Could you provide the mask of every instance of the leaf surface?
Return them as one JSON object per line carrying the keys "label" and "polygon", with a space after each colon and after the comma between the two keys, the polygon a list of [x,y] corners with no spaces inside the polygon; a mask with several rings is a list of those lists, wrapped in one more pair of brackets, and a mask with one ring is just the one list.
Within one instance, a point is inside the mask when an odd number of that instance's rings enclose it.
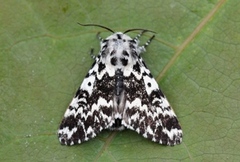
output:
{"label": "leaf surface", "polygon": [[[239,53],[240,47],[240,2],[227,0],[200,0],[192,1],[188,0],[136,1],[87,1],[83,2],[74,0],[66,1],[18,1],[10,0],[0,4],[0,12],[0,91],[1,95],[0,102],[0,161],[139,161],[239,161],[240,122],[239,118],[240,112],[240,57]],[[157,32],[156,37],[142,56],[155,77],[174,109],[182,126],[184,135],[182,144],[172,147],[163,146],[152,142],[129,130],[119,132],[103,131],[96,138],[77,146],[67,147],[59,144],[56,133],[64,113],[76,90],[87,73],[93,61],[89,55],[90,48],[94,48],[96,54],[99,49],[99,42],[95,36],[100,30],[102,38],[112,34],[98,27],[84,27],[77,25],[77,22],[101,24],[117,31],[124,31],[131,28],[143,28]],[[151,33],[143,35],[142,44],[151,37]],[[136,32],[129,35],[134,36]]]}

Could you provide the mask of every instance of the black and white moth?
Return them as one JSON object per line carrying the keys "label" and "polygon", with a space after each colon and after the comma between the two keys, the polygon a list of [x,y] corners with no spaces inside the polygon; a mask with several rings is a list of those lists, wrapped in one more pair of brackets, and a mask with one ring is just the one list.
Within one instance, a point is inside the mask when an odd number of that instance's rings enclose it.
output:
{"label": "black and white moth", "polygon": [[[101,38],[98,34],[100,41],[100,51],[98,55],[93,57],[95,61],[82,83],[66,111],[58,131],[58,137],[61,144],[70,145],[78,144],[88,140],[94,137],[104,129],[121,130],[125,128],[133,130],[145,137],[155,142],[165,145],[172,145],[180,144],[182,140],[182,131],[178,120],[167,99],[159,87],[140,55],[150,43],[154,37],[154,35],[143,45],[139,47],[139,39],[144,32],[152,32],[152,31],[141,29],[131,29],[124,32],[116,32],[104,26],[93,24],[79,24],[83,26],[98,26],[114,33],[105,39]],[[134,38],[129,37],[126,33],[134,30],[141,30],[141,33]]]}

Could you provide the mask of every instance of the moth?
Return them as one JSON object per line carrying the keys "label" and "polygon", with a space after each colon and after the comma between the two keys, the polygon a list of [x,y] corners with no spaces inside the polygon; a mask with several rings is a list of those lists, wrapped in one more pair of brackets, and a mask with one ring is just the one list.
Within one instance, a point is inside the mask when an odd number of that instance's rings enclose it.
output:
{"label": "moth", "polygon": [[[58,133],[58,137],[61,144],[70,145],[79,144],[93,138],[104,129],[117,130],[122,130],[126,128],[135,131],[142,136],[160,144],[173,146],[182,142],[182,130],[177,118],[167,99],[159,87],[156,81],[153,77],[142,58],[141,53],[145,52],[147,47],[151,42],[155,36],[154,34],[146,43],[141,46],[139,44],[139,39],[143,33],[148,32],[154,33],[153,31],[142,29],[131,29],[124,32],[116,32],[104,26],[95,24],[79,24],[83,26],[97,26],[112,32],[113,34],[104,39],[98,35],[100,42],[100,51],[97,56],[93,56],[93,49],[91,53],[95,61],[77,91],[65,113],[62,121],[59,127]],[[125,33],[138,30],[141,31],[135,38],[132,38]]]}

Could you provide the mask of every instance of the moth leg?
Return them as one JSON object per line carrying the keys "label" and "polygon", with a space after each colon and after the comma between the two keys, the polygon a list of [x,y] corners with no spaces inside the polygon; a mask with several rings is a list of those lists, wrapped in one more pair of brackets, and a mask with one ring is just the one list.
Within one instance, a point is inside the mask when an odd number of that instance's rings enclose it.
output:
{"label": "moth leg", "polygon": [[96,56],[94,53],[94,48],[91,48],[90,51],[90,53],[89,53],[92,59],[95,60]]}
{"label": "moth leg", "polygon": [[148,47],[149,45],[154,38],[156,36],[154,35],[143,45],[146,49],[147,45]]}
{"label": "moth leg", "polygon": [[[90,54],[91,58],[95,60],[96,56],[94,53],[94,49],[92,47],[90,50]],[[98,40],[99,39],[102,43],[104,39],[100,36],[100,32],[98,32],[96,36]]]}
{"label": "moth leg", "polygon": [[96,36],[102,43],[104,39],[100,36],[100,32],[98,32]]}
{"label": "moth leg", "polygon": [[139,47],[140,53],[141,53],[146,51],[146,47],[150,45],[151,41],[154,39],[155,35],[153,35],[145,44]]}
{"label": "moth leg", "polygon": [[133,40],[136,42],[138,42],[140,37],[144,34],[143,33],[147,32],[147,30],[144,30],[136,36]]}

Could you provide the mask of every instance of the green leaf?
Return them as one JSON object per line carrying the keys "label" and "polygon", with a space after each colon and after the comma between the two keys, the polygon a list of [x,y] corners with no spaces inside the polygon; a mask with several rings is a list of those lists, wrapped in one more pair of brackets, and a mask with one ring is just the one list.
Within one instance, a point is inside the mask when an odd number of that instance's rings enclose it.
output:
{"label": "green leaf", "polygon": [[[19,1],[9,0],[1,3],[0,8],[0,91],[1,95],[0,102],[0,161],[181,161],[240,161],[240,155],[240,130],[239,110],[240,100],[240,54],[240,26],[240,5],[237,1],[223,0],[191,0],[147,1],[140,0],[126,1],[88,1],[84,2],[71,0],[67,1]],[[96,54],[99,49],[99,42],[95,37],[100,30],[102,38],[112,33],[96,27],[81,27],[76,22],[101,24],[117,31],[122,31],[132,28],[143,28],[152,30],[157,32],[156,37],[149,47],[143,58],[169,100],[175,111],[183,128],[183,143],[173,147],[167,147],[152,142],[129,130],[119,132],[103,131],[96,138],[82,144],[70,147],[60,145],[56,134],[59,124],[68,105],[81,82],[91,66],[93,61],[89,55],[90,48],[94,48]],[[150,38],[151,34],[145,34],[141,42]]]}

